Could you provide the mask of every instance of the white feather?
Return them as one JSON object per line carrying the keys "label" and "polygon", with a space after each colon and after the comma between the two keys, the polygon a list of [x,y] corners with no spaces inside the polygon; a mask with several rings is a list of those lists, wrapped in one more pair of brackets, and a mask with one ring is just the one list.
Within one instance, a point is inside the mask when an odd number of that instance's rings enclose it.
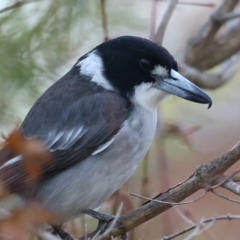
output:
{"label": "white feather", "polygon": [[87,129],[84,130],[86,131],[83,131],[84,127],[82,126],[77,129],[73,129],[64,134],[64,136],[63,136],[65,139],[60,148],[58,149],[60,150],[68,148],[70,146],[76,142],[76,140],[81,138],[84,133],[86,133]]}
{"label": "white feather", "polygon": [[152,85],[152,83],[143,83],[135,87],[135,89],[133,97],[133,101],[137,104],[144,108],[149,110],[153,110],[157,108],[160,102],[164,97],[168,95],[169,94],[165,92],[155,88]]}
{"label": "white feather", "polygon": [[112,144],[115,139],[116,138],[112,138],[111,140],[102,145],[95,151],[91,154],[92,156],[96,155],[104,150]]}
{"label": "white feather", "polygon": [[1,169],[16,162],[20,161],[22,158],[22,156],[20,155],[18,156],[17,156],[9,160],[0,167],[0,169]]}
{"label": "white feather", "polygon": [[89,53],[86,58],[85,58],[76,64],[76,65],[80,67],[80,74],[82,74],[91,77],[91,81],[94,82],[108,90],[114,90],[113,86],[110,84],[108,80],[104,77],[103,72],[103,67],[104,69],[103,63],[101,57],[97,54],[96,50]]}
{"label": "white feather", "polygon": [[157,75],[163,77],[167,77],[165,78],[169,77],[168,70],[166,68],[159,65],[158,65],[152,70],[152,74],[155,75]]}

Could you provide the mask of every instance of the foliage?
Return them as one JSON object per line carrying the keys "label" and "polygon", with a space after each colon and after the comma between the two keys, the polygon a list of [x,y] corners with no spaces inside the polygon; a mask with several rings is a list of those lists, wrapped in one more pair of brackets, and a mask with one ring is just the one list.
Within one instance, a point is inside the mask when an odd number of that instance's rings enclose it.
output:
{"label": "foliage", "polygon": [[[87,30],[84,26],[84,22],[90,11],[95,12],[97,6],[91,2],[73,0],[69,1],[59,0],[57,1],[53,0],[51,1],[43,1],[39,3],[34,3],[26,5],[20,8],[16,8],[0,15],[0,36],[1,40],[0,55],[0,67],[1,71],[0,80],[0,112],[1,110],[0,121],[8,119],[16,114],[16,101],[19,97],[24,103],[31,102],[40,94],[38,90],[41,90],[51,83],[56,77],[58,69],[61,68],[66,61],[72,58],[75,51],[84,39],[80,37],[85,35]],[[17,91],[22,94],[16,99]]]}

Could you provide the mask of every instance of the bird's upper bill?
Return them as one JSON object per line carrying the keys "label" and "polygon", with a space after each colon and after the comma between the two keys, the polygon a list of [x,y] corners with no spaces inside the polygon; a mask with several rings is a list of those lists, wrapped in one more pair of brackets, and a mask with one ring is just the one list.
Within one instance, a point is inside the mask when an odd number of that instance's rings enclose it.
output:
{"label": "bird's upper bill", "polygon": [[101,44],[79,59],[75,67],[80,68],[80,74],[89,76],[90,81],[94,82],[108,90],[112,90],[117,92],[123,96],[128,98],[136,104],[143,105],[148,108],[156,108],[161,100],[168,94],[172,94],[190,101],[211,105],[213,100],[203,91],[178,73],[178,66],[172,55],[164,48],[146,39],[130,36],[123,36]]}
{"label": "bird's upper bill", "polygon": [[202,90],[194,84],[185,78],[183,76],[173,69],[171,69],[170,72],[169,76],[165,77],[161,77],[163,76],[157,74],[153,74],[153,75],[156,79],[155,86],[156,88],[179,97],[190,101],[198,103],[206,104],[210,105],[207,107],[210,108],[212,104],[212,101],[210,97]]}

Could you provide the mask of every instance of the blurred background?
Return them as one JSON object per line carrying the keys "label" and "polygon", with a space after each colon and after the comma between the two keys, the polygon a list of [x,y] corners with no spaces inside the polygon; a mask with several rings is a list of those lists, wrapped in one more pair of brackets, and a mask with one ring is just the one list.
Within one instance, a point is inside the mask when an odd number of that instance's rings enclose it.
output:
{"label": "blurred background", "polygon": [[[151,39],[160,42],[154,35],[163,19],[165,11],[169,6],[169,1],[145,0],[45,0],[26,1],[0,0],[0,132],[6,134],[21,123],[30,108],[37,98],[52,84],[68,71],[78,58],[103,41],[123,35],[135,35]],[[129,195],[130,192],[149,197],[153,197],[159,193],[164,191],[189,177],[201,163],[206,163],[222,154],[240,140],[240,63],[238,53],[240,46],[240,37],[238,37],[238,46],[224,60],[205,67],[193,63],[192,66],[205,74],[222,76],[228,71],[227,79],[219,79],[223,82],[214,86],[204,85],[206,90],[213,100],[213,106],[209,109],[204,105],[196,104],[173,97],[168,98],[158,107],[161,111],[158,129],[155,140],[150,151],[135,173],[126,184],[105,203],[101,207],[100,211],[111,214],[115,214],[120,202],[124,203],[122,214],[127,212],[141,205],[145,200]],[[228,213],[240,214],[239,206],[208,193],[205,197],[195,203],[171,209],[150,221],[130,232],[129,239],[146,239],[155,240],[183,229],[189,225],[178,212],[197,223],[200,219]],[[162,44],[181,62],[186,59],[193,37],[198,35],[200,28],[209,21],[214,10],[223,1],[215,0],[186,0],[177,2],[166,29]],[[223,221],[216,224],[196,238],[200,240],[211,239],[240,239],[239,221],[231,222]],[[85,231],[95,230],[97,222],[89,217],[84,216],[65,226],[65,230],[76,236],[83,236]],[[230,19],[216,32],[224,45],[229,40],[220,38],[230,30],[240,28],[239,17]],[[219,192],[227,196],[238,198],[220,188]],[[240,12],[238,3],[230,11]],[[201,191],[191,196],[188,200],[197,198]],[[202,48],[207,48],[210,43],[205,41]],[[216,48],[215,55],[220,54],[221,48]],[[210,57],[206,55],[202,61]],[[201,86],[201,79],[197,82]],[[183,235],[177,239],[184,239]],[[239,166],[232,167],[231,171]]]}

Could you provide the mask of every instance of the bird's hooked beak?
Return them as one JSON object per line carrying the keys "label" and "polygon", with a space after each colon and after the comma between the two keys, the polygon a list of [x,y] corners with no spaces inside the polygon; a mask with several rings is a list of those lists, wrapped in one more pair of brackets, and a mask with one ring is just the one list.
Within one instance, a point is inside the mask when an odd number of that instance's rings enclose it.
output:
{"label": "bird's hooked beak", "polygon": [[167,78],[163,78],[159,76],[155,75],[154,78],[156,79],[156,83],[155,87],[159,89],[187,100],[199,103],[205,104],[209,104],[208,108],[210,108],[212,104],[212,100],[211,99],[205,92],[185,78],[176,71],[172,69],[170,73],[171,77]]}

